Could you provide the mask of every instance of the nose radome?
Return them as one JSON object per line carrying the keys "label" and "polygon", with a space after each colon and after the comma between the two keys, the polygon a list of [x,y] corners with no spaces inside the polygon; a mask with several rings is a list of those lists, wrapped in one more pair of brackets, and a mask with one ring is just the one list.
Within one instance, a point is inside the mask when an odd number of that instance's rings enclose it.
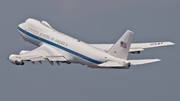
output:
{"label": "nose radome", "polygon": [[18,25],[18,27],[23,28],[24,23],[22,23]]}

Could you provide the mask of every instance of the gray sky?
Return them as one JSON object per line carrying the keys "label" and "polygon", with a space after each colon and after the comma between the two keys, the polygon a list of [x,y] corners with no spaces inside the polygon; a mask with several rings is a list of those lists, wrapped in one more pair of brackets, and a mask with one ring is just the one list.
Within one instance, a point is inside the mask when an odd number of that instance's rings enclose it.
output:
{"label": "gray sky", "polygon": [[[180,78],[179,56],[178,52],[179,48],[180,26],[180,0],[48,0],[13,0],[0,0],[0,21],[1,31],[0,44],[1,48],[0,57],[1,60],[0,65],[0,101],[56,101],[60,100],[65,101],[130,101],[180,101],[180,83],[179,76]],[[164,47],[146,50],[139,55],[130,55],[128,59],[155,58],[159,58],[163,61],[145,65],[131,67],[129,70],[104,70],[87,68],[80,65],[71,64],[71,65],[62,64],[61,66],[52,66],[45,60],[41,66],[38,62],[35,66],[32,63],[28,62],[23,66],[16,66],[10,63],[7,59],[8,56],[13,53],[17,53],[24,49],[33,49],[37,47],[23,41],[17,30],[17,25],[23,22],[30,17],[40,20],[46,20],[56,29],[69,35],[89,43],[115,43],[124,32],[128,29],[135,32],[135,36],[133,42],[167,41],[169,40],[175,42],[175,46]]]}

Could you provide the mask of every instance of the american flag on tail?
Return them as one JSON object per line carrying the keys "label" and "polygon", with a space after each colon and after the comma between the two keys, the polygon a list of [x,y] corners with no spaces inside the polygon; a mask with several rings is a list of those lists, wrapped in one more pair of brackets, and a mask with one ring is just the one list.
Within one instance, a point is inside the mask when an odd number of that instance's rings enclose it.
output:
{"label": "american flag on tail", "polygon": [[120,44],[121,47],[126,48],[127,46],[125,42],[121,41]]}

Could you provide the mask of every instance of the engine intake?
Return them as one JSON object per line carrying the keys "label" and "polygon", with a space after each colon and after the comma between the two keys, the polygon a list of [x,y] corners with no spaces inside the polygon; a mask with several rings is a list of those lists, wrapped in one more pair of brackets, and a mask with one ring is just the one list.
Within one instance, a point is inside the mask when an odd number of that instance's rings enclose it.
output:
{"label": "engine intake", "polygon": [[15,64],[18,65],[24,65],[24,62],[20,60],[15,60]]}

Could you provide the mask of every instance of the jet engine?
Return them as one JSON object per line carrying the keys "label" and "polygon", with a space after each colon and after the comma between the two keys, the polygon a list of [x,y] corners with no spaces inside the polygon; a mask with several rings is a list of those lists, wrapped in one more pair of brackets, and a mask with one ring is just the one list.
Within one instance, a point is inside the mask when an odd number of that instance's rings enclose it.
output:
{"label": "jet engine", "polygon": [[18,56],[14,54],[10,55],[8,59],[9,59],[10,62],[16,65],[24,65],[24,62],[19,59],[18,60]]}

